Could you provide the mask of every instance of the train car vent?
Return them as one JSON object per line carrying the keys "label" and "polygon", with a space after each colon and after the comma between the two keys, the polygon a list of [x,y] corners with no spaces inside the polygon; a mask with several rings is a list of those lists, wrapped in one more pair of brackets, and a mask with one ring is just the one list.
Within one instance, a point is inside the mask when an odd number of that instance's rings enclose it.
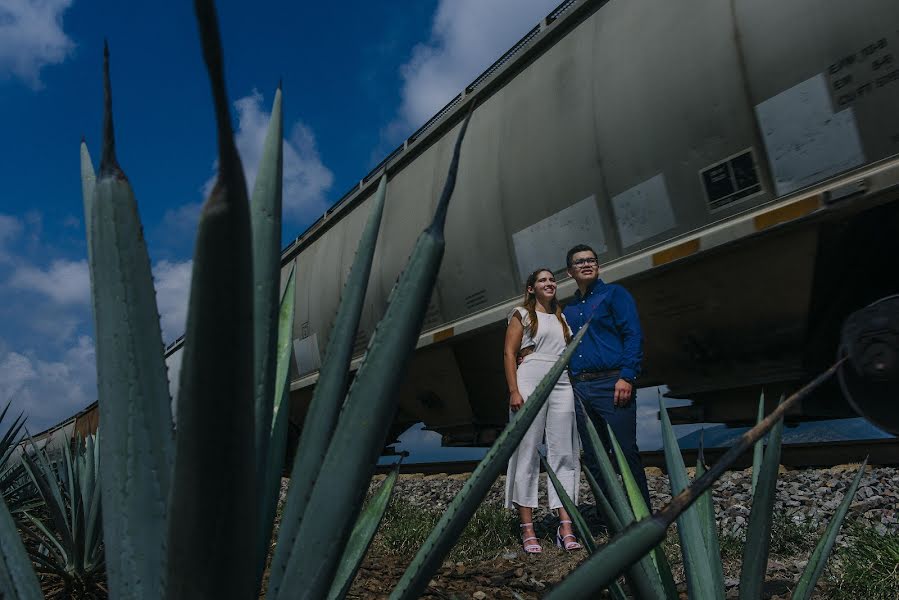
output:
{"label": "train car vent", "polygon": [[748,149],[703,169],[699,172],[709,209],[713,212],[726,207],[736,202],[763,192],[758,175],[758,171],[752,149]]}
{"label": "train car vent", "polygon": [[483,305],[487,303],[486,290],[485,288],[466,297],[465,298],[465,307],[470,310]]}

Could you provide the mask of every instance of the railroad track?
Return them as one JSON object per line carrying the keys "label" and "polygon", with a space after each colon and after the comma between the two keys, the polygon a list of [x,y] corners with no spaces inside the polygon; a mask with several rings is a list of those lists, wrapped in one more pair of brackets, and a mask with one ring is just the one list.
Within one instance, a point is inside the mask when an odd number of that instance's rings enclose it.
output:
{"label": "railroad track", "polygon": [[[824,443],[797,443],[782,446],[781,465],[792,468],[804,468],[827,467],[848,463],[860,463],[867,455],[869,464],[880,466],[899,466],[899,437],[873,440],[832,442]],[[400,473],[409,474],[456,474],[472,472],[479,461],[452,461],[441,462],[404,463]],[[665,469],[664,453],[660,450],[640,452],[645,466]],[[704,449],[706,464],[714,464],[727,451],[728,447]],[[752,453],[747,451],[733,464],[733,469],[739,470],[750,466],[752,461]],[[684,449],[682,453],[686,466],[696,465],[698,449]],[[382,473],[389,471],[390,465],[378,466],[377,472]]]}

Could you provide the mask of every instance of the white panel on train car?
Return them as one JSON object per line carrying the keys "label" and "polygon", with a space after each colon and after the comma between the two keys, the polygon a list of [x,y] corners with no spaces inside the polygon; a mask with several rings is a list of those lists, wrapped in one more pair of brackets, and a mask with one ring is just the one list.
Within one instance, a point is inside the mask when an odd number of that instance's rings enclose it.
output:
{"label": "white panel on train car", "polygon": [[317,370],[321,367],[321,361],[316,332],[307,337],[293,340],[294,355],[299,377],[301,377]]}
{"label": "white panel on train car", "polygon": [[663,174],[657,175],[613,197],[612,204],[623,248],[632,246],[675,227],[676,223]]}
{"label": "white panel on train car", "polygon": [[865,158],[853,110],[849,108],[834,112],[825,75],[819,74],[755,106],[772,170],[778,195],[783,195],[865,163]]}
{"label": "white panel on train car", "polygon": [[568,249],[577,244],[584,243],[594,248],[599,255],[607,250],[595,196],[592,195],[516,233],[512,237],[520,275],[522,281],[537,268],[548,267],[557,272],[566,269],[565,258]]}

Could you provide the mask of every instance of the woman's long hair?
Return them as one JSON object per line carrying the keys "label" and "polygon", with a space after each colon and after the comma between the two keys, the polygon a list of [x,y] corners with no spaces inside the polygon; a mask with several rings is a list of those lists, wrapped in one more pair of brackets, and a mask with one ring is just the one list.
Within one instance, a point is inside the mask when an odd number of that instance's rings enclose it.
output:
{"label": "woman's long hair", "polygon": [[[528,288],[534,288],[537,279],[540,273],[545,272],[553,273],[549,268],[539,268],[528,276],[525,287],[525,292],[522,306],[525,308],[529,316],[530,321],[528,329],[532,340],[536,336],[538,325],[538,319],[536,313],[536,297],[534,293],[528,291]],[[556,297],[554,296],[551,302],[550,308],[561,324],[566,343],[570,343],[572,335],[569,328],[562,315],[561,306]]]}

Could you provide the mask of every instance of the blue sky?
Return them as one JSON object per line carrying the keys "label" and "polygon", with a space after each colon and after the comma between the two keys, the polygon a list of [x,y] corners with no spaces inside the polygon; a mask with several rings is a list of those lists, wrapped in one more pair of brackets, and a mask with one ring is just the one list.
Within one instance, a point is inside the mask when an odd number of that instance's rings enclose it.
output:
{"label": "blue sky", "polygon": [[[70,415],[95,399],[95,370],[79,170],[79,141],[85,135],[96,165],[100,152],[103,38],[109,39],[118,155],[137,196],[154,270],[164,338],[169,342],[182,333],[196,220],[203,193],[214,175],[215,139],[208,83],[202,66],[191,2],[130,3],[101,0],[0,0],[0,174],[4,183],[0,205],[0,403],[11,399],[15,410],[25,410],[31,431],[38,431]],[[560,0],[383,0],[379,2],[219,2],[218,9],[225,50],[226,75],[238,145],[252,183],[274,90],[283,78],[285,121],[285,241],[292,239],[365,174],[553,8]]]}

